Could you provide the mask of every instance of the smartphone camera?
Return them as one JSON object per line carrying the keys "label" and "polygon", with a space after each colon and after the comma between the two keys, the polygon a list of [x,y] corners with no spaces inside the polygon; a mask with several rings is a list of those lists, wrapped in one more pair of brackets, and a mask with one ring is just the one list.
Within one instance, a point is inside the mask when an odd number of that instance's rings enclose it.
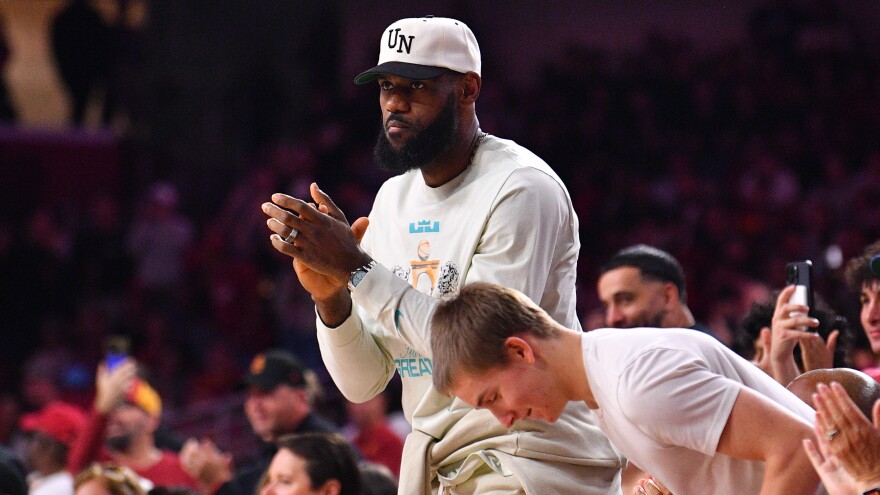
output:
{"label": "smartphone camera", "polygon": [[[807,306],[812,311],[814,307],[814,301],[812,277],[812,263],[809,259],[803,261],[793,262],[786,264],[786,285],[795,285],[795,290],[790,299],[789,302]],[[790,316],[801,316],[801,312],[792,312]],[[811,327],[801,327],[801,330],[812,331]]]}
{"label": "smartphone camera", "polygon": [[108,370],[112,370],[121,364],[129,354],[130,350],[130,341],[126,336],[116,335],[108,338],[105,343],[105,360]]}

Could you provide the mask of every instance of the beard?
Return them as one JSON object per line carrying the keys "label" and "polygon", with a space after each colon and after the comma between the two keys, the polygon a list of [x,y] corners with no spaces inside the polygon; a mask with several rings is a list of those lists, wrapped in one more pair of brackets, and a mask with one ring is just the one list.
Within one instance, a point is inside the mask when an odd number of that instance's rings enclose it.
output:
{"label": "beard", "polygon": [[[374,150],[374,157],[381,170],[397,175],[429,165],[442,155],[453,148],[459,127],[459,123],[455,109],[455,101],[451,92],[440,112],[428,126],[413,135],[399,150],[394,148],[388,139],[384,127],[380,131]],[[392,113],[388,120],[406,121]]]}
{"label": "beard", "polygon": [[659,328],[663,328],[662,323],[668,311],[661,311],[654,314],[643,314],[621,327],[622,328],[652,327]]}

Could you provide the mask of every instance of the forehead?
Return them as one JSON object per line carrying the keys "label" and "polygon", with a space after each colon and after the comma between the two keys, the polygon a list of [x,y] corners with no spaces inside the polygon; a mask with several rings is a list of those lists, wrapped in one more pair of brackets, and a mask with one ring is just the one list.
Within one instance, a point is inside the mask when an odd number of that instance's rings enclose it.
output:
{"label": "forehead", "polygon": [[446,86],[454,84],[457,80],[454,74],[447,72],[436,77],[428,79],[410,79],[403,77],[384,73],[379,75],[376,80],[380,83],[386,81],[396,85],[402,85],[407,86],[414,82],[420,82],[425,85]]}
{"label": "forehead", "polygon": [[601,275],[598,282],[598,287],[600,294],[604,293],[610,296],[616,292],[627,291],[635,291],[645,287],[652,282],[642,277],[641,272],[638,268],[630,266],[621,266],[608,271]]}
{"label": "forehead", "polygon": [[880,292],[880,280],[876,279],[872,279],[866,281],[862,286],[861,292],[862,294],[876,297]]}
{"label": "forehead", "polygon": [[269,469],[274,473],[293,474],[305,472],[306,468],[304,459],[286,448],[282,448],[274,456]]}

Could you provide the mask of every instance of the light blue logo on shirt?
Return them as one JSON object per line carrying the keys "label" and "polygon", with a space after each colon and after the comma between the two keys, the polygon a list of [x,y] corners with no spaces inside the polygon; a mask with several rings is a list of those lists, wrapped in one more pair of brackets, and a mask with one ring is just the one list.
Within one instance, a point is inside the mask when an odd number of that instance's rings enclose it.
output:
{"label": "light blue logo on shirt", "polygon": [[424,233],[436,233],[440,231],[440,221],[434,221],[433,223],[429,220],[423,220],[409,224],[409,233],[413,234]]}

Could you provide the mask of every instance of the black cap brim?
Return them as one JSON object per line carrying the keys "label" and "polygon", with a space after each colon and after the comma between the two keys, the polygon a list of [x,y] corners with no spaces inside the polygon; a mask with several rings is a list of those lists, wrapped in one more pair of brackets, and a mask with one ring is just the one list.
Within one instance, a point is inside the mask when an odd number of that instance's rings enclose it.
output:
{"label": "black cap brim", "polygon": [[365,84],[373,81],[378,78],[381,74],[388,74],[414,80],[421,80],[432,79],[441,75],[450,70],[442,67],[429,66],[402,62],[386,62],[361,73],[353,80],[357,84]]}

